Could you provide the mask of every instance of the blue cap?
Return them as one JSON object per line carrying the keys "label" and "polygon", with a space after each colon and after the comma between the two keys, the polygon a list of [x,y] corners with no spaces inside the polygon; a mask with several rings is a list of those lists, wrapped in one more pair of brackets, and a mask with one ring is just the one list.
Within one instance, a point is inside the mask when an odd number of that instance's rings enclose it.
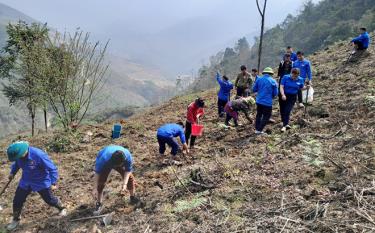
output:
{"label": "blue cap", "polygon": [[7,150],[8,159],[11,161],[15,161],[20,158],[24,156],[28,151],[29,145],[29,143],[24,141],[19,141],[10,145]]}

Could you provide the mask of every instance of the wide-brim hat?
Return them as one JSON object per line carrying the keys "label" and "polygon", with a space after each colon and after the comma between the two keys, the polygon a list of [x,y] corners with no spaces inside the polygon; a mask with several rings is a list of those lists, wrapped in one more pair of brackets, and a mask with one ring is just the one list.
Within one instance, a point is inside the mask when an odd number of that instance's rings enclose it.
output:
{"label": "wide-brim hat", "polygon": [[262,74],[272,74],[273,76],[274,73],[272,68],[271,67],[267,67],[263,70]]}
{"label": "wide-brim hat", "polygon": [[9,160],[11,161],[15,161],[20,158],[22,158],[28,151],[29,147],[29,143],[25,141],[19,141],[10,145],[7,150],[7,155]]}

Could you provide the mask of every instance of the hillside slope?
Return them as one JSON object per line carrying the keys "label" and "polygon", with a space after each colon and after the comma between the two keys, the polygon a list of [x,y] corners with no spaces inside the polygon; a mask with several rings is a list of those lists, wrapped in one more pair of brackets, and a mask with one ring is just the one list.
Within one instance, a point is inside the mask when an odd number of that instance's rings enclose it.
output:
{"label": "hillside slope", "polygon": [[[114,172],[110,178],[105,199],[106,213],[115,212],[112,225],[106,228],[100,225],[100,220],[69,223],[72,218],[89,216],[93,208],[93,201],[90,194],[93,180],[93,166],[97,151],[102,147],[111,143],[110,134],[112,123],[101,125],[88,125],[81,128],[66,153],[50,153],[61,173],[57,194],[68,207],[70,215],[63,219],[58,219],[51,208],[47,208],[37,194],[30,197],[24,209],[22,226],[17,232],[87,232],[95,224],[105,232],[296,232],[374,232],[375,228],[373,217],[375,213],[375,186],[373,182],[375,173],[375,82],[373,78],[375,57],[374,42],[368,56],[355,63],[343,64],[349,52],[344,42],[335,45],[310,57],[314,68],[315,101],[313,105],[308,107],[307,116],[303,118],[303,110],[295,109],[292,118],[293,129],[281,135],[279,124],[267,126],[272,135],[265,137],[255,137],[253,125],[245,124],[236,129],[225,130],[219,126],[216,114],[216,89],[198,93],[205,98],[208,106],[204,122],[206,129],[204,136],[197,140],[200,148],[184,158],[182,167],[166,166],[159,157],[155,136],[157,128],[164,123],[177,121],[184,118],[186,107],[198,94],[175,98],[165,104],[130,118],[125,124],[123,137],[113,143],[128,146],[134,155],[138,194],[145,204],[138,209],[128,204],[128,199],[118,195],[120,179]],[[13,183],[1,199],[4,209],[0,219],[2,224],[10,221],[12,196],[17,185]],[[52,135],[43,135],[29,140],[32,144],[46,149],[54,140]],[[9,166],[2,152],[0,176],[1,187],[5,184]],[[89,131],[93,132],[93,139],[88,143],[78,142]],[[274,118],[279,119],[275,102]],[[3,149],[13,138],[2,142]],[[57,133],[54,137],[63,136]],[[162,189],[155,184],[161,184]]]}

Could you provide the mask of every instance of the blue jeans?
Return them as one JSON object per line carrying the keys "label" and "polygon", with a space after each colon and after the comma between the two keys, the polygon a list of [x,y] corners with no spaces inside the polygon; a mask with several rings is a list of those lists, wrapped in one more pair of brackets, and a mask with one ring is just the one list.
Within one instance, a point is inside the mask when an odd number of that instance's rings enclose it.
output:
{"label": "blue jeans", "polygon": [[272,106],[266,106],[261,104],[257,104],[257,111],[256,118],[255,127],[257,131],[263,131],[264,128],[269,121],[271,117],[272,113]]}
{"label": "blue jeans", "polygon": [[[31,188],[27,189],[27,190],[20,187],[17,187],[15,195],[13,201],[13,219],[15,220],[19,220],[22,209],[28,195],[32,192]],[[38,192],[44,201],[49,205],[55,207],[60,210],[64,208],[57,198],[53,195],[52,191],[50,188],[46,188],[39,191]]]}
{"label": "blue jeans", "polygon": [[160,154],[164,154],[166,149],[166,144],[170,147],[172,148],[171,153],[173,156],[177,155],[178,152],[180,148],[175,138],[171,137],[167,137],[159,136],[158,134],[157,138],[159,145],[159,152]]}
{"label": "blue jeans", "polygon": [[280,111],[281,117],[283,124],[283,126],[289,125],[290,115],[295,104],[297,100],[297,94],[286,94],[286,99],[285,101],[280,98],[279,100],[280,106]]}

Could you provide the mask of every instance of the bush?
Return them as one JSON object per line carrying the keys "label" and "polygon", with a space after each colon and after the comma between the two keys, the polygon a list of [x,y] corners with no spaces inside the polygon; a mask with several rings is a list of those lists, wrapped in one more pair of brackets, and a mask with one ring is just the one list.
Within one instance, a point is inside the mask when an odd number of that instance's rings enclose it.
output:
{"label": "bush", "polygon": [[58,132],[47,144],[47,149],[50,151],[57,153],[64,153],[72,151],[77,148],[77,146],[76,142],[78,142],[80,137],[78,133],[68,132]]}

